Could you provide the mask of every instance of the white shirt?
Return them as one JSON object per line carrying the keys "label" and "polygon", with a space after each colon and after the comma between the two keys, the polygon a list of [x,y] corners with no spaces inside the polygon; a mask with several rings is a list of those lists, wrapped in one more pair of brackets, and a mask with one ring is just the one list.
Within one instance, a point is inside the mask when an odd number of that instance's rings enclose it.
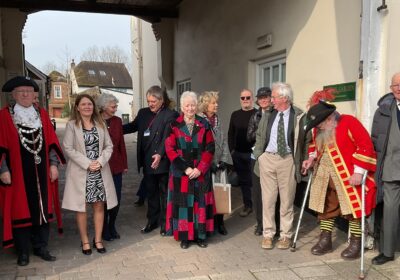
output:
{"label": "white shirt", "polygon": [[[274,120],[271,130],[269,142],[267,146],[265,151],[268,152],[272,153],[276,153],[278,152],[277,145],[278,125],[280,117],[280,112],[278,112]],[[290,111],[291,107],[290,107],[281,113],[283,113],[284,126],[286,147],[288,153],[292,152],[291,151],[289,146],[288,145],[288,141],[287,137],[288,133],[288,127],[289,123]]]}

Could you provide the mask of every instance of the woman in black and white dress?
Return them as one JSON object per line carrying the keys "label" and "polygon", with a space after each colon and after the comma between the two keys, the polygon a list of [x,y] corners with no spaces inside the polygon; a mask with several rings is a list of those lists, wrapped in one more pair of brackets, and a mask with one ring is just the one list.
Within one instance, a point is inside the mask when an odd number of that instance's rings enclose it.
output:
{"label": "woman in black and white dress", "polygon": [[110,209],[117,205],[117,200],[111,172],[108,162],[111,156],[113,149],[111,139],[103,121],[95,106],[93,98],[89,95],[85,94],[80,94],[76,99],[72,114],[71,119],[67,124],[63,141],[65,152],[69,159],[66,172],[66,183],[62,207],[71,210],[76,211],[76,217],[81,239],[82,253],[89,256],[92,253],[87,230],[87,214],[86,209],[87,205],[91,205],[93,209],[94,225],[95,235],[93,239],[93,247],[100,253],[107,252],[102,242],[102,231],[104,219],[104,203],[107,202],[107,208]]}

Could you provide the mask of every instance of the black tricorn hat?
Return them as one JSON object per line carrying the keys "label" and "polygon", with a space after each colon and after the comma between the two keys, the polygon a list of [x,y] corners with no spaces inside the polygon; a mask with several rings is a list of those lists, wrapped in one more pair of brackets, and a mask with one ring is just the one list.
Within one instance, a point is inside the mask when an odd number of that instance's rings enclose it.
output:
{"label": "black tricorn hat", "polygon": [[332,104],[323,101],[319,101],[319,103],[311,107],[307,113],[307,123],[305,129],[306,132],[313,128],[317,126],[321,123],[336,110],[336,106]]}
{"label": "black tricorn hat", "polygon": [[271,89],[268,87],[262,87],[258,89],[256,97],[258,98],[259,97],[264,97],[262,96],[271,97]]}
{"label": "black tricorn hat", "polygon": [[16,87],[25,86],[29,86],[33,87],[35,92],[37,92],[39,91],[39,87],[37,83],[32,79],[30,77],[20,76],[16,76],[7,81],[3,86],[2,89],[3,92],[12,92]]}

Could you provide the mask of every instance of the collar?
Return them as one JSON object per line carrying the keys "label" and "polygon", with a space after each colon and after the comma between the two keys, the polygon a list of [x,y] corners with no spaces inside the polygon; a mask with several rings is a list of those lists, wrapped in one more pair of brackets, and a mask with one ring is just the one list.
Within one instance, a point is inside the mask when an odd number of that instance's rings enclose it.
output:
{"label": "collar", "polygon": [[32,128],[38,128],[42,125],[41,124],[40,118],[38,113],[33,106],[27,107],[22,106],[17,103],[14,107],[13,109],[14,113],[14,115],[13,119],[15,124],[20,124],[20,125]]}

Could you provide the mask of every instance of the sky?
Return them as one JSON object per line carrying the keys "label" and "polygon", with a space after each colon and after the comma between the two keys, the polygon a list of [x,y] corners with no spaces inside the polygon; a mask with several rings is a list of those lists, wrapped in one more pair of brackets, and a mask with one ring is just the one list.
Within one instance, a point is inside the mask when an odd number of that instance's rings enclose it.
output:
{"label": "sky", "polygon": [[89,48],[95,45],[99,48],[110,46],[119,46],[129,54],[131,46],[130,31],[130,16],[87,13],[48,11],[34,13],[29,15],[23,31],[23,40],[25,47],[25,54],[26,60],[41,70],[49,61],[57,65],[66,65],[67,57],[74,58],[76,63],[79,63],[81,54]]}

